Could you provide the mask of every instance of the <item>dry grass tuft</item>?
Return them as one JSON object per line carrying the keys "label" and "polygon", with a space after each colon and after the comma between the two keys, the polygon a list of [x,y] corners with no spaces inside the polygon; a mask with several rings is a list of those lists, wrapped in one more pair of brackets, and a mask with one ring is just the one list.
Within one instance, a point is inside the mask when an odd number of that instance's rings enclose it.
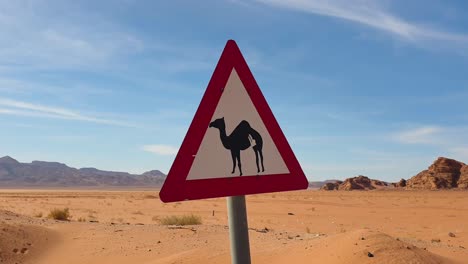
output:
{"label": "dry grass tuft", "polygon": [[70,218],[71,217],[69,212],[69,208],[60,209],[54,208],[56,209],[51,210],[48,216],[48,218],[49,218],[62,221],[68,221]]}
{"label": "dry grass tuft", "polygon": [[159,220],[162,225],[176,225],[180,226],[191,225],[198,225],[202,224],[202,220],[200,216],[195,215],[191,214],[193,215],[175,216],[167,216]]}

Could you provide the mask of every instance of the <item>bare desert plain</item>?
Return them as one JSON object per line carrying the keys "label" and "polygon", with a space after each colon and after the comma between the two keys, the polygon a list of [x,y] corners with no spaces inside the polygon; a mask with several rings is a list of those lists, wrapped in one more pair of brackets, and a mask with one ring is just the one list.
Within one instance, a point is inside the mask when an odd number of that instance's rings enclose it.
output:
{"label": "bare desert plain", "polygon": [[[111,263],[115,264],[132,263],[160,264],[179,263],[230,263],[229,240],[226,202],[224,198],[164,204],[159,199],[156,190],[0,190],[0,263],[28,263],[43,264],[66,263]],[[468,191],[407,191],[403,190],[355,191],[324,191],[308,190],[247,196],[252,263],[262,264],[289,263],[468,263]],[[201,216],[202,224],[198,225],[179,226],[163,225],[160,220],[172,215],[192,215]],[[71,221],[57,221],[46,217],[53,208],[69,208]]]}

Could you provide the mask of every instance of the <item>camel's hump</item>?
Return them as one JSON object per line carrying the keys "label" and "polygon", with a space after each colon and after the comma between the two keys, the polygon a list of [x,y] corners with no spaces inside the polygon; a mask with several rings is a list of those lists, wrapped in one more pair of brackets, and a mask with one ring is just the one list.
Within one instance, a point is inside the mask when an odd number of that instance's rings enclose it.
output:
{"label": "camel's hump", "polygon": [[241,126],[246,126],[250,127],[250,125],[246,120],[242,120],[239,124],[239,126],[243,125]]}
{"label": "camel's hump", "polygon": [[251,129],[250,125],[247,121],[243,120],[237,125],[233,132],[235,134],[241,133],[244,134],[244,133],[247,134]]}

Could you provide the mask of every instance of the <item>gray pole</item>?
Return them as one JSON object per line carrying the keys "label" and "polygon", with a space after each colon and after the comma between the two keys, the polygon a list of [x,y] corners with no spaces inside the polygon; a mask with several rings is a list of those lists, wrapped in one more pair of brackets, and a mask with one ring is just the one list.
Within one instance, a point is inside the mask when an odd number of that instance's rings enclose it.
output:
{"label": "gray pole", "polygon": [[227,202],[229,223],[229,227],[231,250],[231,254],[232,264],[251,264],[250,254],[248,228],[246,207],[245,196],[239,196],[227,197]]}

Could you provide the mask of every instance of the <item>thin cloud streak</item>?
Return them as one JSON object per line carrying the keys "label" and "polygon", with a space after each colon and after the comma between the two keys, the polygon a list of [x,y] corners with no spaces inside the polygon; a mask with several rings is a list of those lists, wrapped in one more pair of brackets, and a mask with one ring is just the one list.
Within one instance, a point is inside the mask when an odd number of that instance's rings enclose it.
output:
{"label": "thin cloud streak", "polygon": [[468,138],[468,127],[458,126],[453,127],[429,126],[423,126],[421,127],[399,132],[392,135],[392,139],[397,142],[410,145],[415,144],[430,146],[438,149],[438,156],[444,156],[462,160],[468,160],[468,146],[464,145],[463,142],[467,142]]}
{"label": "thin cloud streak", "polygon": [[173,156],[177,154],[178,150],[178,148],[173,146],[167,145],[146,145],[142,147],[142,150],[159,155],[166,156]]}
{"label": "thin cloud streak", "polygon": [[394,139],[399,142],[407,144],[435,144],[439,142],[434,138],[437,134],[443,131],[443,129],[439,127],[435,126],[425,126],[401,132],[399,132],[394,135]]}
{"label": "thin cloud streak", "polygon": [[46,106],[38,104],[34,104],[27,102],[19,101],[6,98],[0,98],[0,106],[3,106],[5,108],[0,108],[0,114],[23,116],[35,117],[50,118],[83,121],[96,123],[110,125],[129,127],[134,127],[136,126],[128,123],[115,120],[105,119],[100,118],[83,114],[74,110],[56,107]]}
{"label": "thin cloud streak", "polygon": [[371,2],[367,1],[331,0],[327,1],[323,0],[314,0],[310,1],[302,0],[254,0],[264,4],[313,14],[338,18],[368,26],[393,35],[405,40],[412,42],[428,41],[431,40],[449,42],[455,42],[466,46],[468,43],[468,34],[448,32],[410,22],[390,13],[382,7],[378,5],[378,1]]}

